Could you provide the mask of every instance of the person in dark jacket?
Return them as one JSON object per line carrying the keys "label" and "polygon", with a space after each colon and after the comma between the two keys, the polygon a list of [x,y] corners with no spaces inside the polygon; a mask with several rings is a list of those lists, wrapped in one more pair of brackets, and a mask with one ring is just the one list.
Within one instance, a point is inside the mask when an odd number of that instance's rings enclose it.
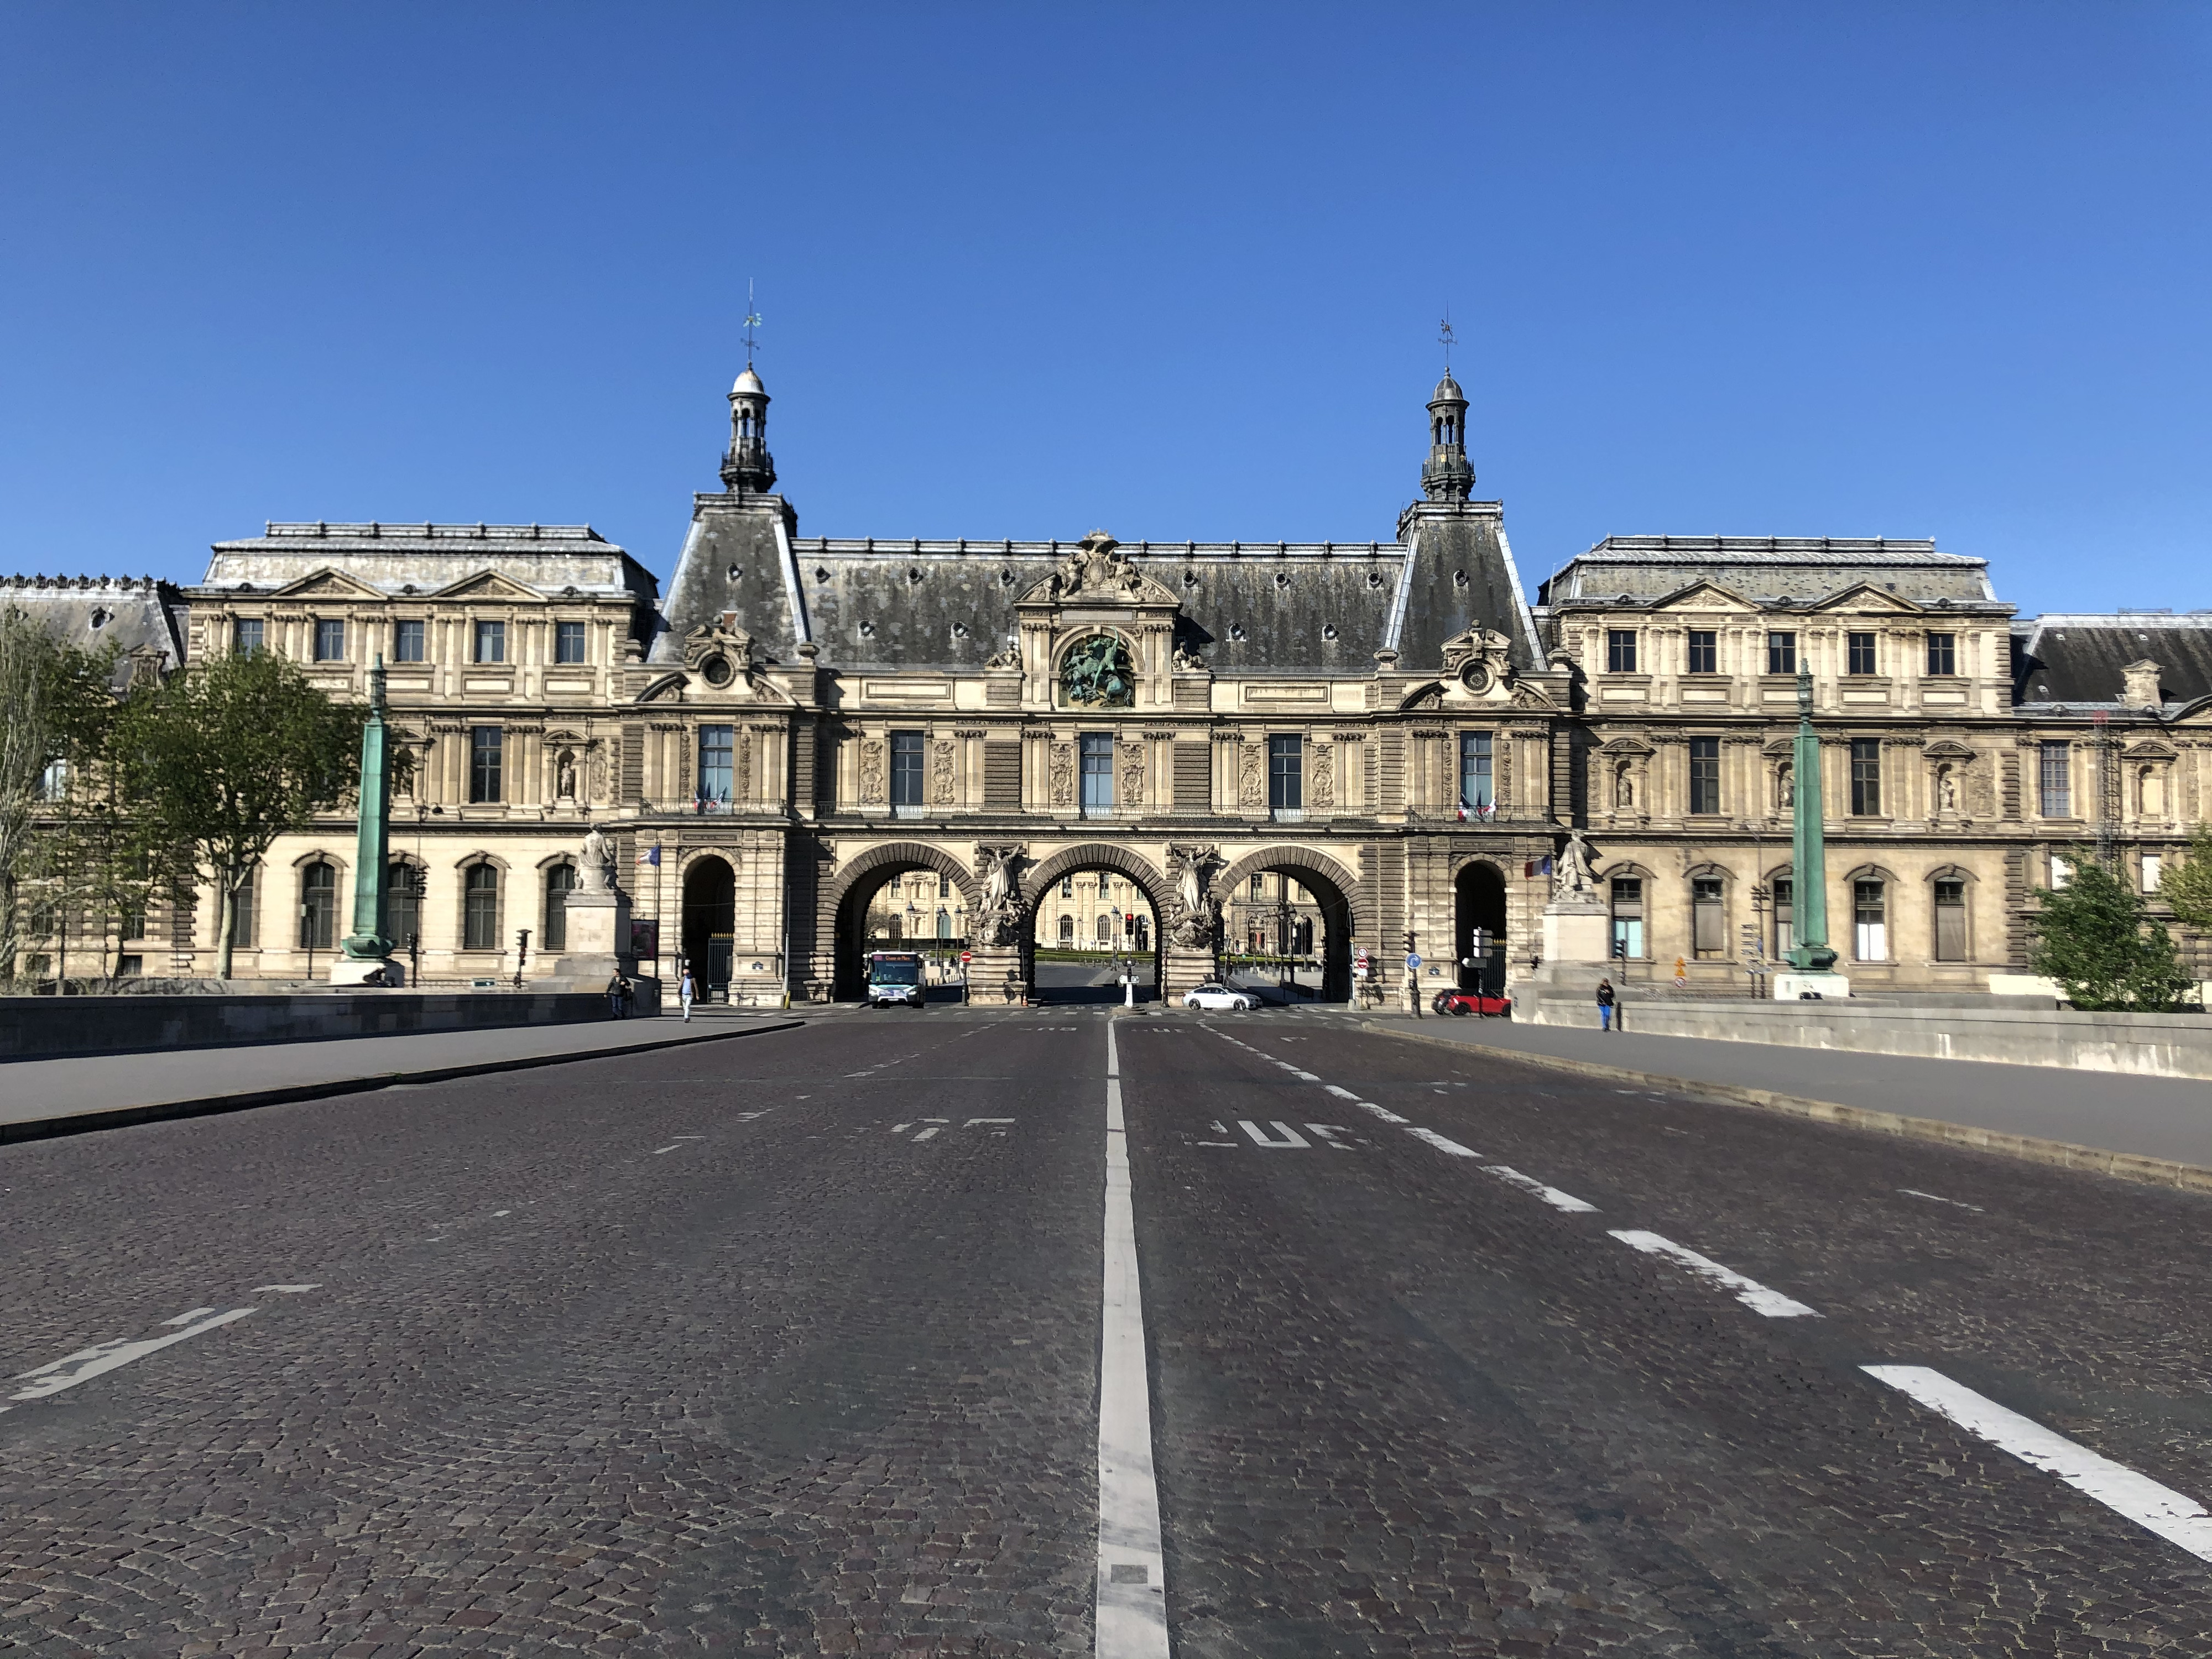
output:
{"label": "person in dark jacket", "polygon": [[1608,979],[1601,979],[1596,988],[1595,999],[1602,1030],[1612,1031],[1615,1007],[1615,993]]}
{"label": "person in dark jacket", "polygon": [[623,1015],[624,984],[622,975],[618,972],[611,975],[606,988],[606,994],[609,1000],[611,1018],[620,1018]]}

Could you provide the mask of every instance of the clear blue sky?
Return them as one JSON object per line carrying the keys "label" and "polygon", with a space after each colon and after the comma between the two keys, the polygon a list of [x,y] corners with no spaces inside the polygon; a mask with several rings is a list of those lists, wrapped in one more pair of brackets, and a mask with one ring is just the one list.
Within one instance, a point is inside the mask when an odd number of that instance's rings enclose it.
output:
{"label": "clear blue sky", "polygon": [[0,569],[200,575],[207,544],[280,519],[591,521],[665,577],[723,442],[748,278],[757,281],[773,452],[805,534],[1386,540],[1416,487],[1443,307],[1458,325],[1479,495],[1497,495],[1530,582],[1607,532],[1925,536],[1992,561],[2001,592],[2027,611],[2212,603],[2212,7],[2151,3],[1257,7],[108,4],[76,0],[0,12],[0,489],[11,545]]}

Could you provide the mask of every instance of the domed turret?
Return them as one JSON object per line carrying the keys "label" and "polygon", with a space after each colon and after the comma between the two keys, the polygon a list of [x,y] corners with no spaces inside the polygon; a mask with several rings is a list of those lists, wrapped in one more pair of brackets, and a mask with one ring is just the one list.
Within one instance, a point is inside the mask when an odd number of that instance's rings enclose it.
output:
{"label": "domed turret", "polygon": [[772,489],[776,479],[772,458],[765,444],[765,428],[769,397],[750,361],[727,396],[731,405],[732,436],[720,473],[727,489],[735,493],[765,492]]}
{"label": "domed turret", "polygon": [[1431,418],[1431,449],[1421,471],[1425,495],[1431,501],[1467,501],[1476,477],[1465,450],[1465,415],[1468,404],[1448,368],[1428,404]]}

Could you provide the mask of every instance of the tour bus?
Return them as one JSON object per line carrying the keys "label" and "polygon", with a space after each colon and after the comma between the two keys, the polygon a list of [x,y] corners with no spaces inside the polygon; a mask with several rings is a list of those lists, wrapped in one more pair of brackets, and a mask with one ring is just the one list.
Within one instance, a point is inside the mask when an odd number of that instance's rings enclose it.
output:
{"label": "tour bus", "polygon": [[875,951],[868,957],[866,998],[872,1007],[881,1008],[898,1004],[921,1009],[926,1000],[922,956],[915,951]]}

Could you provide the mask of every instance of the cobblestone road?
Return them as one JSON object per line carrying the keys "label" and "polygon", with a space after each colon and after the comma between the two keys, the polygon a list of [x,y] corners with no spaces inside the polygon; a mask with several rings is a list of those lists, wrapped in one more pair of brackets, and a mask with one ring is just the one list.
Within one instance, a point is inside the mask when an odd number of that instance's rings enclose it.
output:
{"label": "cobblestone road", "polygon": [[[1106,1020],[1090,1011],[994,1014],[855,1015],[699,1048],[2,1148],[0,1650],[48,1655],[1089,1653],[1092,1638]],[[2212,1564],[1869,1374],[1866,1365],[1923,1366],[2190,1498],[2212,1496],[2206,1199],[1565,1079],[1301,1018],[1129,1018],[1117,1026],[1148,1329],[1171,1637],[1182,1656],[2212,1654]]]}

